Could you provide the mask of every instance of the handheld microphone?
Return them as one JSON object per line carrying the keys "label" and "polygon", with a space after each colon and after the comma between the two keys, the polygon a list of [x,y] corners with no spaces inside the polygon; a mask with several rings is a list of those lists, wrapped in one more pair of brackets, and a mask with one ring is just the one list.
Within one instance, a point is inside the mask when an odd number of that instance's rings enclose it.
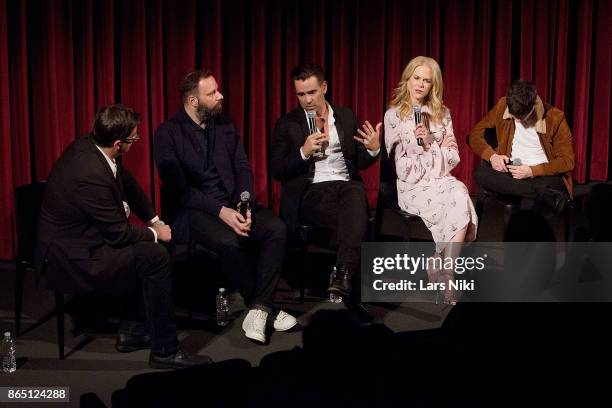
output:
{"label": "handheld microphone", "polygon": [[247,215],[247,211],[250,207],[250,193],[247,191],[243,191],[240,195],[240,203],[238,204],[238,208],[239,212],[245,219],[246,221]]}
{"label": "handheld microphone", "polygon": [[306,112],[309,130],[311,135],[318,131],[316,124],[316,111],[312,110]]}
{"label": "handheld microphone", "polygon": [[[323,130],[320,130],[317,126],[316,120],[317,116],[316,111],[312,110],[310,111],[306,111],[309,130],[311,135],[320,131],[323,132]],[[325,155],[324,150],[325,152],[325,145],[322,145],[318,151],[313,152],[313,157],[319,158],[323,158]]]}
{"label": "handheld microphone", "polygon": [[[420,106],[418,105],[414,105],[413,107],[415,123],[415,127],[422,122]],[[424,142],[423,143],[423,138],[418,137],[417,139],[417,143],[419,146],[423,146]]]}

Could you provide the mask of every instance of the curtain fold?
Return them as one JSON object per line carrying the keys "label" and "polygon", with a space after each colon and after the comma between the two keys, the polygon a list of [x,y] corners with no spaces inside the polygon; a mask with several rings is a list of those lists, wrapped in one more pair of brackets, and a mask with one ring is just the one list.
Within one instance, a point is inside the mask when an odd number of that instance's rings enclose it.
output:
{"label": "curtain fold", "polygon": [[[479,161],[469,150],[464,139],[471,128],[503,94],[513,79],[519,78],[534,81],[542,98],[563,110],[572,129],[577,160],[574,178],[579,182],[610,179],[611,73],[611,0],[434,0],[424,3],[395,0],[317,0],[307,3],[294,0],[202,0],[137,0],[122,2],[111,0],[0,0],[0,193],[0,259],[10,259],[15,255],[14,192],[17,185],[46,178],[55,160],[73,140],[89,131],[96,111],[108,103],[123,103],[143,114],[139,131],[141,138],[124,161],[159,209],[159,181],[153,161],[153,134],[158,125],[182,107],[176,87],[187,72],[202,67],[211,68],[225,97],[224,110],[232,117],[244,143],[255,177],[255,191],[260,201],[278,211],[280,187],[269,175],[268,152],[273,126],[280,115],[298,106],[289,72],[300,62],[317,62],[325,68],[329,84],[328,94],[333,103],[352,107],[361,122],[367,119],[374,124],[381,121],[390,97],[408,60],[420,54],[438,59],[443,72],[446,104],[451,110],[462,162],[453,173],[473,190],[472,174]],[[379,165],[362,172],[371,206],[376,206]]]}
{"label": "curtain fold", "polygon": [[[164,83],[164,65],[163,32],[163,5],[162,0],[153,0],[147,10],[147,46],[149,58],[148,63],[148,70],[150,81],[149,83],[150,129],[154,130],[147,135],[152,143],[153,132],[165,119],[166,105],[166,97]],[[160,182],[156,166],[152,166],[153,188],[154,193],[158,193],[160,188]],[[160,194],[154,194],[153,201],[156,208],[161,209]],[[152,158],[154,158],[153,145],[151,142],[149,150]]]}
{"label": "curtain fold", "polygon": [[[0,158],[1,162],[0,181],[0,185],[13,185],[13,170],[11,161],[12,141],[9,136],[11,131],[11,110],[9,86],[10,81],[9,64],[8,35],[7,27],[8,23],[8,16],[6,4],[1,3],[0,12],[0,132],[2,132],[2,137],[0,140]],[[14,202],[13,195],[3,193],[0,198],[0,223],[3,227],[0,231],[0,254],[9,254],[13,252],[13,244],[12,237],[14,233]]]}
{"label": "curtain fold", "polygon": [[154,129],[150,129],[149,120],[149,91],[148,87],[149,81],[147,44],[146,15],[145,0],[132,0],[125,4],[119,18],[119,41],[122,43],[129,40],[130,46],[121,46],[119,55],[120,101],[126,105],[141,113],[141,122],[138,128],[138,133],[142,136],[140,141],[133,145],[129,153],[123,157],[123,162],[140,184],[148,195],[152,198],[152,169],[153,159],[150,148]]}
{"label": "curtain fold", "polygon": [[592,64],[593,70],[593,78],[591,82],[593,90],[593,95],[588,105],[593,109],[586,109],[593,115],[588,119],[591,124],[590,132],[580,136],[587,140],[589,145],[593,146],[591,152],[589,177],[594,179],[601,180],[610,178],[610,136],[612,129],[611,111],[612,67],[612,2],[608,1],[596,2],[593,13],[595,17],[593,36],[593,60]]}

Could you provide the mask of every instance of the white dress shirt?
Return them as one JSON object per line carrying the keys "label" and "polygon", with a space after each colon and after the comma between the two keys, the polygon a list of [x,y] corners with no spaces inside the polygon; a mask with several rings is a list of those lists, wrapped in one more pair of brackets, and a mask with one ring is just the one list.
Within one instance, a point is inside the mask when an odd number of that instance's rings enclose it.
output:
{"label": "white dress shirt", "polygon": [[[313,183],[329,181],[349,181],[350,177],[341,148],[338,132],[335,123],[334,113],[331,106],[327,103],[328,111],[328,115],[327,119],[329,134],[329,143],[325,150],[325,155],[321,157],[315,157],[315,167]],[[367,150],[370,155],[374,157],[380,152],[380,148],[373,151]],[[304,161],[308,160],[310,156],[306,156],[300,147],[300,153]],[[307,121],[308,119],[307,112],[304,111]]]}

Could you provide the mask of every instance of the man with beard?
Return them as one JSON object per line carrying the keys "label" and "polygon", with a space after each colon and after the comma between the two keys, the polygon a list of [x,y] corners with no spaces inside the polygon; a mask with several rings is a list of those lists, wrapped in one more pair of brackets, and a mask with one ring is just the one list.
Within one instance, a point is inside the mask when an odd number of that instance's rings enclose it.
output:
{"label": "man with beard", "polygon": [[[257,204],[254,200],[252,173],[240,138],[232,121],[221,114],[223,95],[219,92],[216,80],[208,70],[197,70],[187,75],[178,87],[184,105],[179,112],[157,129],[155,136],[155,159],[162,182],[162,201],[167,212],[163,215],[171,224],[175,240],[180,243],[196,242],[218,254],[224,271],[239,289],[249,310],[242,324],[246,337],[261,343],[266,342],[265,329],[268,316],[273,312],[273,296],[279,279],[284,258],[286,238],[286,228],[283,222],[268,209]],[[273,322],[274,328],[278,331],[290,330],[297,322],[294,317],[280,310]],[[248,192],[250,199],[250,208],[244,216],[237,210],[243,192]],[[258,260],[250,260],[249,247],[257,246]]]}

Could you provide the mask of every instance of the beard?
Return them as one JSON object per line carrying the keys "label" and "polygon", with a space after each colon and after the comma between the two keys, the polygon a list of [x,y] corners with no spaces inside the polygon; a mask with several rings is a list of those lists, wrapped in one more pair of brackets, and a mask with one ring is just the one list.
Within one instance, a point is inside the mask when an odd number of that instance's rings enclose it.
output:
{"label": "beard", "polygon": [[213,118],[217,116],[221,113],[222,109],[222,102],[220,101],[212,108],[208,108],[202,104],[203,103],[198,102],[198,106],[196,110],[196,113],[201,123],[208,121]]}

